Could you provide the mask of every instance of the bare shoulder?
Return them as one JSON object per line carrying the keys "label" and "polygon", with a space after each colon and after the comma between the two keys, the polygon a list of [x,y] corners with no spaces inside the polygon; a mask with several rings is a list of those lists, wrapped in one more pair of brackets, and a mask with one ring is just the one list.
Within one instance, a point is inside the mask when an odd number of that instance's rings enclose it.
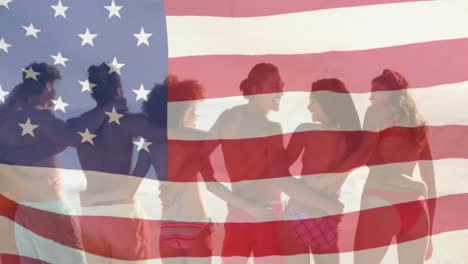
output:
{"label": "bare shoulder", "polygon": [[277,122],[269,120],[267,123],[268,127],[268,131],[271,131],[273,135],[281,134],[283,133],[281,124]]}
{"label": "bare shoulder", "polygon": [[236,118],[237,117],[241,117],[243,112],[243,109],[246,107],[243,105],[238,105],[240,106],[235,106],[226,110],[222,112],[219,118],[221,120],[232,120]]}
{"label": "bare shoulder", "polygon": [[32,115],[45,118],[55,118],[55,116],[54,112],[50,109],[35,109],[33,110],[29,110],[28,112]]}
{"label": "bare shoulder", "polygon": [[302,132],[318,130],[322,130],[325,128],[322,124],[318,123],[306,122],[308,123],[303,123],[298,126],[295,130],[295,132]]}
{"label": "bare shoulder", "polygon": [[151,127],[151,123],[146,115],[141,113],[126,113],[121,117],[120,122],[122,127],[128,130],[133,130],[136,128],[147,129]]}
{"label": "bare shoulder", "polygon": [[51,124],[51,122],[59,120],[59,118],[55,115],[53,111],[49,109],[29,109],[25,111],[24,112],[24,116],[25,115],[33,121],[38,122],[44,125]]}
{"label": "bare shoulder", "polygon": [[369,106],[366,112],[366,116],[367,116],[370,118],[383,118],[389,115],[389,112],[387,108],[383,106],[379,105],[373,105]]}
{"label": "bare shoulder", "polygon": [[153,143],[157,142],[166,141],[167,137],[167,129],[166,125],[161,126],[153,122],[149,119],[147,115],[139,113],[127,113],[120,119],[121,127],[123,128],[131,135],[135,137],[144,137],[145,139],[149,139],[153,141]]}
{"label": "bare shoulder", "polygon": [[147,122],[148,119],[146,115],[141,113],[126,113],[122,118],[121,120],[125,122]]}
{"label": "bare shoulder", "polygon": [[223,135],[228,135],[232,134],[235,129],[239,124],[243,117],[243,113],[244,105],[239,105],[241,106],[237,106],[227,109],[220,114],[215,123],[213,128]]}
{"label": "bare shoulder", "polygon": [[389,110],[383,106],[377,105],[372,105],[367,109],[364,122],[364,130],[378,131],[388,127],[392,125],[389,121],[391,118],[391,114]]}
{"label": "bare shoulder", "polygon": [[199,129],[191,128],[181,128],[177,129],[172,129],[168,131],[168,136],[171,138],[186,140],[204,140],[207,138],[208,134],[207,132]]}

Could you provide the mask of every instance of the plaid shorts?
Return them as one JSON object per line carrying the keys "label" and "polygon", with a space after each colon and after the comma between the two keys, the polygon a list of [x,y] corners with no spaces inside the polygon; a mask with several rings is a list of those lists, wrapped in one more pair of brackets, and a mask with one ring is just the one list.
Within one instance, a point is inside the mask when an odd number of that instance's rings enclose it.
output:
{"label": "plaid shorts", "polygon": [[330,216],[313,218],[292,208],[288,208],[291,214],[295,216],[297,220],[294,220],[292,225],[295,232],[295,236],[298,243],[302,245],[307,245],[313,248],[320,249],[326,249],[332,246],[337,241],[338,225],[340,221],[340,218],[336,216]]}

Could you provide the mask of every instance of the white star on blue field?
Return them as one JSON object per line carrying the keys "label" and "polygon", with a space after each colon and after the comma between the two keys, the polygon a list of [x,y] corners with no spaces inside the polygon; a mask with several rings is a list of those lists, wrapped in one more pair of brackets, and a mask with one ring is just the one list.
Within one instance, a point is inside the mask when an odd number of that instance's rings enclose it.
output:
{"label": "white star on blue field", "polygon": [[[32,62],[44,62],[55,65],[62,72],[62,80],[56,84],[57,93],[68,105],[66,113],[55,111],[56,115],[62,118],[68,118],[94,107],[95,103],[88,93],[83,93],[79,81],[87,79],[87,70],[90,65],[97,65],[104,62],[111,63],[116,57],[119,63],[126,65],[121,70],[122,83],[131,111],[139,111],[141,103],[132,91],[138,89],[143,83],[145,87],[152,87],[154,83],[163,81],[167,74],[167,36],[164,10],[162,0],[140,0],[136,1],[106,0],[101,1],[89,0],[74,1],[68,0],[43,0],[39,1],[21,0],[13,0],[8,3],[8,8],[0,4],[0,37],[8,45],[8,49],[0,49],[0,84],[7,93],[21,81],[22,69]],[[25,36],[25,28],[32,24],[39,31],[36,36]],[[143,28],[146,35],[140,35]],[[61,56],[67,59],[65,64]],[[83,42],[94,43],[82,45]],[[92,35],[85,35],[88,31]]]}
{"label": "white star on blue field", "polygon": [[[77,116],[95,107],[96,103],[91,96],[92,84],[86,84],[88,66],[109,63],[114,71],[120,74],[124,92],[131,112],[141,112],[142,100],[133,92],[143,85],[149,89],[156,83],[160,83],[166,78],[168,69],[168,54],[166,25],[163,0],[141,0],[135,1],[113,0],[82,0],[78,1],[68,0],[8,0],[0,2],[0,103],[21,80],[22,72],[27,71],[26,66],[33,62],[45,62],[59,68],[63,79],[56,83],[56,96],[52,110],[58,118],[65,119]],[[74,148],[69,148],[59,155],[61,168],[80,169]],[[27,136],[32,136],[30,132]]]}

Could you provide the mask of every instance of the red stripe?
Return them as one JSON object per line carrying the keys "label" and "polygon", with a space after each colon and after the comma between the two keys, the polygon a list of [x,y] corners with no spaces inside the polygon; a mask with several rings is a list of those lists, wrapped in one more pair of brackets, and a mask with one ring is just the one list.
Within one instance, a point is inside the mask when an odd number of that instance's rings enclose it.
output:
{"label": "red stripe", "polygon": [[[191,172],[201,170],[201,157],[206,157],[205,147],[214,143],[225,145],[217,147],[211,154],[210,159],[215,175],[216,181],[225,182],[234,182],[254,180],[262,180],[285,177],[289,175],[287,171],[286,153],[280,153],[273,163],[266,158],[263,149],[268,148],[272,142],[282,141],[288,144],[294,133],[264,137],[216,140],[168,140],[168,181],[181,182],[211,181],[215,179],[196,177],[196,174]],[[289,171],[294,175],[307,175],[323,173],[343,172],[361,166],[364,159],[369,160],[368,165],[378,165],[389,163],[409,162],[418,160],[414,155],[389,146],[379,148],[379,153],[385,153],[385,160],[375,153],[365,157],[360,155],[350,155],[345,164],[339,163],[335,166],[330,166],[329,159],[324,159],[320,157],[337,156],[332,152],[336,147],[337,138],[346,138],[346,142],[357,142],[352,152],[356,153],[374,137],[387,133],[408,135],[419,128],[410,128],[394,127],[379,132],[363,131],[309,131],[297,132],[300,137],[306,139],[309,146],[314,146],[318,156],[311,159],[306,172],[302,172],[303,165],[300,159],[290,166]],[[428,138],[431,150],[431,157],[426,153],[419,157],[419,160],[436,160],[452,158],[459,159],[468,159],[468,126],[460,125],[448,125],[444,126],[427,126]],[[232,154],[225,162],[223,148]],[[230,178],[227,172],[226,166],[233,168]],[[180,172],[180,162],[184,163],[184,171]],[[191,159],[181,161],[180,157]],[[264,171],[262,168],[269,169]]]}
{"label": "red stripe", "polygon": [[173,0],[164,0],[166,15],[173,16],[208,16],[231,17],[243,17],[264,16],[297,12],[312,11],[317,10],[348,7],[394,3],[417,2],[425,0],[348,0],[344,1],[338,0],[298,0],[280,1],[276,0],[272,1],[268,0],[237,1],[233,0],[201,0],[195,1]]}
{"label": "red stripe", "polygon": [[[236,175],[242,175],[242,178],[229,178],[227,174],[223,152],[219,146],[211,155],[211,161],[214,168],[216,180],[224,182],[233,182],[260,179],[268,179],[288,176],[281,173],[285,160],[277,160],[273,168],[264,173],[260,177],[255,175],[258,168],[269,168],[268,161],[260,150],[265,146],[265,138],[222,140],[227,143],[226,148],[235,148],[240,156],[236,159],[228,160],[226,165],[234,168]],[[453,125],[445,126],[428,126],[428,131],[430,148],[433,160],[452,158],[459,158],[464,159],[468,158],[468,142],[467,138],[468,132],[468,126]],[[320,155],[334,155],[324,151],[335,149],[337,137],[347,137],[351,142],[357,139],[367,140],[376,135],[389,132],[406,135],[418,128],[401,128],[395,127],[380,132],[360,131],[308,131],[299,133],[302,137],[307,138],[307,143],[319,150]],[[170,140],[168,158],[171,162],[181,156],[190,157],[194,156],[193,149],[200,150],[210,141],[192,141]],[[413,155],[396,150],[392,146],[388,146],[389,150],[380,148],[380,153],[386,153],[384,162],[377,153],[370,157],[369,165],[378,165],[386,163],[406,162],[415,161]],[[321,162],[316,158],[306,174],[310,174],[347,171],[359,165],[360,160],[356,158],[356,162],[352,162],[344,167],[336,167],[330,168],[327,160]],[[201,180],[193,177],[183,177],[169,162],[169,181],[190,182]],[[302,162],[297,162],[292,165],[291,170],[295,175],[301,175]],[[292,134],[269,136],[266,138],[272,139],[284,137],[284,142],[289,142]],[[421,160],[432,159],[426,154],[422,155]],[[181,148],[179,144],[188,144],[186,148]],[[186,149],[191,153],[180,153]],[[185,167],[189,167],[188,162],[184,162]],[[193,164],[194,169],[200,165]],[[239,146],[243,146],[241,151]]]}
{"label": "red stripe", "polygon": [[[107,234],[107,240],[113,243],[115,249],[119,248],[123,250],[110,253],[105,243],[94,243],[85,238],[84,248],[87,252],[102,256],[125,260],[152,259],[161,257],[158,246],[160,221],[154,220],[141,220],[147,227],[146,231],[150,234],[149,241],[149,250],[146,256],[137,255],[129,249],[135,248],[135,233],[131,234],[125,231],[130,227],[134,226],[137,221],[136,219],[98,216],[78,216],[80,221],[84,220],[100,231]],[[394,221],[383,221],[381,217],[396,217],[393,213],[395,208],[401,212],[405,212],[405,216],[417,216],[413,212],[419,212],[421,204],[417,201],[407,203],[354,212],[343,214],[340,229],[345,230],[340,233],[339,249],[329,250],[322,250],[318,253],[350,252],[354,250],[368,249],[386,245],[376,236],[369,236],[368,240],[354,245],[358,217],[376,220],[361,232],[380,232],[383,224],[386,229],[400,228],[401,221],[398,219]],[[279,222],[245,223],[219,223],[212,236],[213,256],[227,256],[234,255],[247,256],[239,253],[248,240],[259,230],[272,230],[281,231],[288,230],[295,221],[281,221]],[[468,229],[468,211],[459,209],[465,207],[468,202],[468,194],[456,194],[428,200],[429,205],[436,205],[435,221],[433,225],[433,234],[439,234],[447,232]],[[37,234],[68,246],[76,246],[68,242],[67,237],[71,234],[61,233],[58,227],[64,219],[64,216],[53,213],[18,205],[2,196],[0,202],[14,208],[24,207],[21,209],[28,212],[33,219],[37,219],[29,229]],[[280,232],[270,234],[273,239],[278,239],[277,243],[263,245],[263,255],[282,255],[302,253],[291,243],[283,244],[280,249],[277,244],[288,240],[283,237],[276,237]],[[242,232],[229,232],[229,239],[238,242],[221,253],[221,249],[224,239],[223,227],[228,230],[246,230]],[[403,239],[403,242],[424,237],[425,233],[416,231],[411,238]],[[207,256],[207,254],[192,250],[189,256],[198,257]],[[7,210],[0,213],[9,219],[14,220],[14,214]],[[163,257],[177,257],[179,253]],[[287,236],[291,234],[284,231],[283,236]],[[21,218],[16,223],[22,224]],[[83,231],[90,231],[81,226]]]}
{"label": "red stripe", "polygon": [[285,84],[285,91],[310,91],[311,83],[317,79],[333,77],[341,79],[347,86],[351,93],[363,93],[370,92],[370,82],[386,68],[397,70],[409,80],[411,87],[427,87],[444,84],[460,82],[468,80],[468,60],[460,59],[460,54],[468,53],[468,39],[457,39],[399,46],[360,51],[330,52],[315,54],[250,56],[238,55],[195,56],[169,59],[169,72],[180,77],[197,79],[204,85],[207,98],[219,98],[242,95],[238,87],[254,64],[261,62],[270,62],[278,66]]}
{"label": "red stripe", "polygon": [[0,264],[47,264],[47,262],[22,256],[10,254],[6,254],[0,253]]}

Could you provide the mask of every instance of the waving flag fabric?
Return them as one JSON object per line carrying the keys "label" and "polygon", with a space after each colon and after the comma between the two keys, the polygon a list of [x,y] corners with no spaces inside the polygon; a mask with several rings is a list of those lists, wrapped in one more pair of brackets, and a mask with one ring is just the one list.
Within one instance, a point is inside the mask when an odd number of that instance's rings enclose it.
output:
{"label": "waving flag fabric", "polygon": [[[51,0],[34,2],[23,0],[0,0],[0,101],[6,106],[18,83],[33,81],[32,62],[44,62],[57,67],[62,77],[55,85],[57,91],[48,112],[56,120],[67,120],[79,116],[88,123],[71,127],[70,145],[63,151],[55,151],[56,137],[49,135],[41,115],[27,115],[20,109],[0,115],[5,125],[0,125],[0,230],[0,263],[163,263],[170,260],[179,263],[291,263],[340,259],[342,263],[353,263],[354,256],[362,252],[382,256],[382,263],[398,263],[398,247],[404,245],[424,253],[433,250],[429,263],[463,263],[466,258],[463,246],[468,225],[466,220],[467,184],[468,117],[463,110],[467,100],[468,62],[464,57],[468,50],[468,5],[464,0],[427,1],[405,0],[292,1],[264,0],[242,1],[238,0],[92,1]],[[387,122],[375,127],[367,124],[372,82],[385,69],[392,69],[409,80],[407,90],[424,120],[424,124]],[[434,168],[436,193],[429,192],[424,199],[403,190],[387,194],[388,200],[365,204],[361,199],[369,171],[391,171],[395,168],[406,168],[407,164],[418,164],[413,177],[424,180],[427,165]],[[351,96],[363,129],[345,125],[325,128],[311,124],[310,93],[312,82],[336,77],[346,85],[347,91],[326,90],[311,94],[331,93],[337,109]],[[291,178],[312,182],[328,176],[342,178],[340,193],[328,195],[326,199],[342,201],[345,209],[335,212],[314,208],[312,213],[294,209],[292,195],[286,190]],[[105,84],[93,84],[88,77],[88,66],[102,64],[107,68],[103,78],[119,76],[128,111],[113,104],[95,107],[93,92]],[[279,91],[257,90],[245,96],[238,88],[255,64],[270,63],[278,67],[284,87]],[[380,146],[381,152],[370,153],[364,162],[359,153],[377,138],[401,138],[418,133],[422,127],[426,128],[429,151],[424,150],[416,156],[411,150],[394,147],[397,143]],[[254,198],[270,187],[273,195],[281,195],[281,202],[266,203],[272,217],[264,220],[243,209],[229,195],[230,205],[218,197],[223,187],[241,192],[235,194],[254,206],[264,206]],[[238,118],[231,110],[254,100],[279,108],[266,116],[278,126],[263,128],[253,112]],[[134,114],[158,92],[150,92],[153,88],[162,92],[158,99],[163,108],[155,110],[166,124],[157,128],[139,122],[152,114]],[[196,133],[172,132],[171,124],[190,103],[196,103]],[[177,93],[168,74],[183,80],[197,80],[187,86],[202,86],[204,95]],[[289,149],[295,139],[313,146],[310,161],[305,153],[288,162]],[[371,229],[399,230],[406,234],[387,240]],[[425,227],[419,222],[422,209],[431,212],[434,207],[434,219]],[[40,160],[42,151],[57,154],[58,162],[53,166]],[[134,173],[145,161],[154,165],[154,171],[141,175]],[[400,96],[401,87],[390,87],[381,93],[389,97]],[[192,194],[200,190],[199,201],[186,202],[184,192]],[[277,143],[288,150],[276,157],[271,154]],[[201,171],[196,177],[185,176],[183,168]],[[432,245],[420,251],[420,243],[429,237]],[[360,219],[370,219],[367,228],[358,227]],[[44,196],[50,189],[59,190],[54,198]],[[352,148],[344,157],[339,156],[343,146]],[[166,196],[163,190],[173,187],[177,191]],[[387,214],[387,222],[372,222]],[[111,143],[121,136],[125,142],[116,144]],[[189,212],[204,212],[194,218]],[[343,162],[333,165],[332,158]],[[62,126],[76,124],[72,120]],[[79,115],[91,110],[91,115]]]}

